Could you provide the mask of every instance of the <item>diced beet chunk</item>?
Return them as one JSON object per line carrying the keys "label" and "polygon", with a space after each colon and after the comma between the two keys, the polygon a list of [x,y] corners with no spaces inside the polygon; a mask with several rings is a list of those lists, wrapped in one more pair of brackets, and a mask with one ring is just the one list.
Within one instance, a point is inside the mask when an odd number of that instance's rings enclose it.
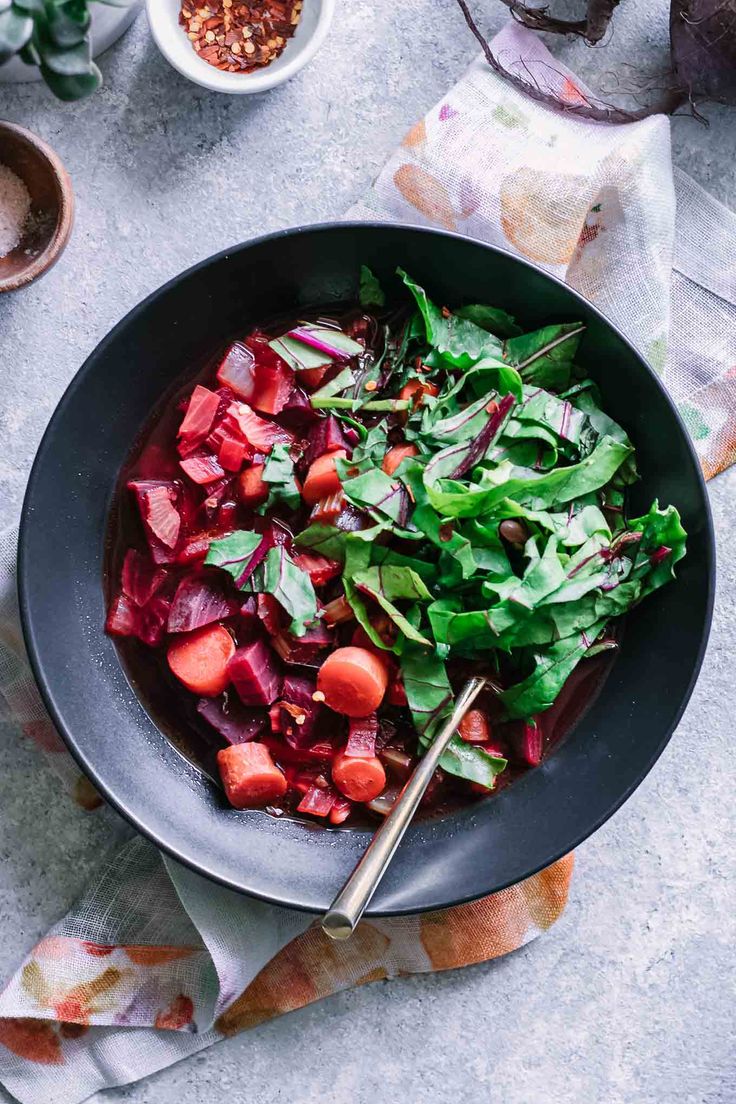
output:
{"label": "diced beet chunk", "polygon": [[218,698],[201,698],[197,705],[197,712],[226,742],[232,745],[249,742],[258,738],[267,729],[267,717],[263,710],[245,707],[237,696],[227,692]]}
{"label": "diced beet chunk", "polygon": [[348,740],[345,750],[345,755],[349,757],[370,758],[376,755],[376,741],[379,729],[377,716],[374,712],[365,718],[350,718]]}
{"label": "diced beet chunk", "polygon": [[352,451],[350,443],[345,437],[340,423],[334,415],[330,414],[326,418],[322,418],[313,425],[309,432],[307,449],[304,454],[304,459],[308,465],[323,454],[343,448],[350,455]]}
{"label": "diced beet chunk", "polygon": [[175,593],[168,619],[168,631],[174,633],[189,632],[206,625],[232,616],[238,612],[240,604],[236,596],[232,593],[227,580],[220,577],[219,573],[205,571],[200,573],[187,575],[180,582]]}
{"label": "diced beet chunk", "polygon": [[225,477],[225,471],[213,454],[205,452],[200,452],[180,461],[180,466],[187,476],[195,483],[199,485],[205,485],[213,483]]}
{"label": "diced beet chunk", "polygon": [[228,672],[242,702],[246,705],[271,705],[280,694],[282,679],[277,663],[277,659],[270,647],[262,640],[258,639],[237,649],[229,664]]}
{"label": "diced beet chunk", "polygon": [[129,597],[121,592],[112,600],[106,622],[106,631],[111,635],[136,637],[149,646],[156,647],[162,642],[170,604],[168,599],[160,595],[154,595],[144,607],[137,607]]}
{"label": "diced beet chunk", "polygon": [[338,797],[336,791],[330,786],[320,786],[314,782],[305,794],[297,808],[298,812],[326,818],[330,813]]}
{"label": "diced beet chunk", "polygon": [[312,584],[317,587],[324,585],[341,574],[342,566],[339,562],[313,552],[301,552],[294,556],[294,562],[299,569],[309,574]]}
{"label": "diced beet chunk", "polygon": [[294,439],[293,435],[276,423],[268,421],[258,415],[244,402],[235,402],[228,407],[226,421],[227,428],[235,431],[255,450],[264,454],[268,454],[276,443],[292,444]]}
{"label": "diced beet chunk", "polygon": [[287,743],[292,747],[298,749],[307,747],[314,742],[316,724],[323,710],[322,703],[314,700],[313,696],[316,690],[316,680],[305,676],[287,673],[284,678],[280,704],[281,708],[280,729]]}
{"label": "diced beet chunk", "polygon": [[319,416],[314,409],[307,394],[295,385],[279,415],[282,424],[302,430],[316,421]]}
{"label": "diced beet chunk", "polygon": [[252,394],[249,400],[254,407],[261,412],[273,415],[279,415],[289,399],[294,387],[294,373],[286,363],[269,345],[267,335],[255,332],[246,339],[246,344],[255,357],[255,363],[253,372],[254,384]]}
{"label": "diced beet chunk", "polygon": [[162,584],[166,577],[166,570],[154,564],[150,558],[137,550],[130,548],[126,553],[122,570],[122,591],[138,607],[145,606]]}
{"label": "diced beet chunk", "polygon": [[180,426],[178,436],[183,439],[193,439],[201,442],[209,433],[218,410],[220,401],[219,396],[214,392],[198,384],[194,389],[190,398],[185,416]]}
{"label": "diced beet chunk", "polygon": [[105,628],[109,634],[120,636],[136,636],[137,622],[137,609],[132,600],[125,594],[121,592],[114,597],[109,608]]}
{"label": "diced beet chunk", "polygon": [[231,472],[238,472],[245,461],[248,451],[247,447],[244,442],[230,436],[224,436],[218,451],[218,459],[222,468]]}
{"label": "diced beet chunk", "polygon": [[137,635],[141,641],[151,647],[158,647],[163,641],[170,608],[170,600],[161,595],[157,594],[139,611]]}
{"label": "diced beet chunk", "polygon": [[181,495],[181,486],[175,482],[158,480],[131,480],[127,485],[136,498],[153,557],[156,563],[170,562],[173,558],[172,551],[176,547],[181,527],[181,516],[177,508]]}
{"label": "diced beet chunk", "polygon": [[278,636],[282,631],[284,624],[284,612],[279,602],[272,594],[258,594],[256,598],[258,617],[266,631],[272,637]]}
{"label": "diced beet chunk", "polygon": [[219,383],[227,387],[240,398],[249,402],[253,395],[255,386],[254,371],[255,358],[251,350],[243,342],[235,342],[229,347],[224,356],[217,371],[217,379]]}
{"label": "diced beet chunk", "polygon": [[334,635],[321,620],[311,624],[301,637],[297,637],[285,631],[275,635],[272,642],[273,646],[285,663],[292,664],[316,665],[321,661],[319,653],[334,644]]}

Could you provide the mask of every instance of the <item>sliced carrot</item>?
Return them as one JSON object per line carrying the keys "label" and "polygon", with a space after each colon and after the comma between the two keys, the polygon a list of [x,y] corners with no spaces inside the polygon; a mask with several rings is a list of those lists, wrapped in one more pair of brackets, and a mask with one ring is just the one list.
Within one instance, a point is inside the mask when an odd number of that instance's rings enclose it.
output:
{"label": "sliced carrot", "polygon": [[223,692],[229,684],[228,664],[235,652],[235,644],[229,632],[222,625],[212,624],[178,636],[170,643],[167,653],[167,660],[172,673],[192,692],[205,697],[214,697]]}
{"label": "sliced carrot", "polygon": [[337,649],[329,655],[320,668],[317,678],[317,689],[324,694],[326,704],[335,711],[351,717],[365,717],[376,710],[384,697],[388,682],[387,668],[377,656],[365,648],[349,646]]}
{"label": "sliced carrot", "polygon": [[439,393],[439,389],[432,381],[417,378],[411,380],[402,387],[399,393],[399,398],[403,400],[413,400],[414,407],[421,405],[425,395],[435,396]]}
{"label": "sliced carrot", "polygon": [[419,449],[413,444],[405,443],[394,446],[388,450],[384,457],[382,465],[383,472],[391,477],[405,459],[411,457],[418,455]]}
{"label": "sliced carrot", "polygon": [[306,503],[314,506],[321,500],[337,493],[341,488],[341,483],[336,468],[335,459],[346,459],[347,453],[345,449],[337,449],[328,453],[324,453],[313,461],[307,473],[302,491],[302,495]]}
{"label": "sliced carrot", "polygon": [[470,743],[485,743],[491,739],[491,728],[486,714],[480,709],[471,709],[465,715],[458,725],[458,733],[463,740]]}
{"label": "sliced carrot", "polygon": [[264,464],[253,464],[242,471],[238,479],[238,491],[241,502],[248,507],[256,507],[267,500],[271,487],[262,479]]}
{"label": "sliced carrot", "polygon": [[227,747],[217,752],[217,761],[222,781],[229,801],[236,809],[261,808],[279,801],[286,792],[288,783],[285,776],[273,760],[267,745],[257,742],[250,742]]}
{"label": "sliced carrot", "polygon": [[352,801],[363,802],[370,802],[383,791],[386,785],[386,774],[382,762],[376,757],[360,758],[347,756],[343,751],[335,756],[332,765],[332,779],[338,790]]}

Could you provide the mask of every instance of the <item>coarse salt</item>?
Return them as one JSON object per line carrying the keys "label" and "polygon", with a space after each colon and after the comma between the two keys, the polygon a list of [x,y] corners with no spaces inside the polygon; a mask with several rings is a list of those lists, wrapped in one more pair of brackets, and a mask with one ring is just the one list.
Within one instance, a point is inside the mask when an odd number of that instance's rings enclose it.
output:
{"label": "coarse salt", "polygon": [[11,252],[20,242],[24,226],[30,212],[31,204],[31,197],[23,181],[6,165],[0,164],[0,258]]}

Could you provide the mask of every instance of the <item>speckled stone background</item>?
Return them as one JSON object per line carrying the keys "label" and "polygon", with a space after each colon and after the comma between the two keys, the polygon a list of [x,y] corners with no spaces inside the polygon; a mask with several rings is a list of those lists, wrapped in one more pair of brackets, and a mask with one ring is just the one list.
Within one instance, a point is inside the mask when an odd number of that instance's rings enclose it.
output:
{"label": "speckled stone background", "polygon": [[[660,762],[627,805],[580,850],[567,914],[548,935],[503,961],[447,975],[383,983],[342,995],[220,1045],[143,1083],[109,1093],[110,1100],[144,1104],[207,1104],[227,1100],[252,1104],[376,1104],[469,1104],[484,1100],[516,1104],[718,1104],[736,1101],[734,954],[736,938],[735,740],[736,470],[710,484],[721,555],[715,625],[701,679],[683,722]],[[14,296],[0,297],[0,522],[12,522],[18,511],[29,466],[45,424],[70,377],[101,337],[137,301],[182,268],[252,233],[337,216],[359,196],[408,126],[460,76],[476,49],[452,0],[340,0],[332,35],[312,65],[288,85],[260,97],[227,98],[207,93],[181,79],[159,55],[142,16],[127,37],[102,58],[105,89],[82,105],[58,105],[41,85],[0,86],[0,115],[30,127],[58,149],[73,177],[78,201],[77,227],[63,260],[45,280]],[[85,815],[64,801],[33,751],[5,726],[0,734],[0,978],[68,906],[120,826],[113,814]],[[614,37],[607,49],[592,51],[577,43],[553,45],[593,86],[609,91],[656,80],[666,56],[666,6],[663,0],[625,0],[616,16]],[[734,157],[736,110],[712,107],[709,130],[686,118],[672,122],[675,161],[729,205],[736,204]],[[476,0],[490,31],[506,18],[497,0]]]}

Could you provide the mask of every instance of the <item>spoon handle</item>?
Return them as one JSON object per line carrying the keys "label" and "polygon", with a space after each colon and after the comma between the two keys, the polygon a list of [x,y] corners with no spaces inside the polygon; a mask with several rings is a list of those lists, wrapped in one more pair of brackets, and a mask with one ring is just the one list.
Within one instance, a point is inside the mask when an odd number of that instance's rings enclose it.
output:
{"label": "spoon handle", "polygon": [[380,882],[404,834],[410,823],[445,750],[467,710],[486,684],[486,678],[474,677],[467,682],[458,696],[452,713],[440,730],[399,795],[393,807],[374,835],[368,847],[322,920],[322,930],[334,940],[346,939],[351,935]]}

